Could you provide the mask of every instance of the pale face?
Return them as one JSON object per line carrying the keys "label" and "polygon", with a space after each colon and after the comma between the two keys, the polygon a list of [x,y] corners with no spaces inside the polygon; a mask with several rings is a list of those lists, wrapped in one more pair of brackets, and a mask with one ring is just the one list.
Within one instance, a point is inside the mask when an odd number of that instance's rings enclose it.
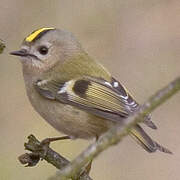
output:
{"label": "pale face", "polygon": [[43,69],[47,67],[48,66],[52,65],[54,62],[55,61],[51,58],[53,54],[53,44],[49,42],[43,42],[41,41],[37,43],[29,46],[25,44],[22,45],[20,51],[24,52],[24,55],[21,56],[20,59],[22,63],[23,64],[27,65],[32,66],[35,68],[39,69],[43,68]]}

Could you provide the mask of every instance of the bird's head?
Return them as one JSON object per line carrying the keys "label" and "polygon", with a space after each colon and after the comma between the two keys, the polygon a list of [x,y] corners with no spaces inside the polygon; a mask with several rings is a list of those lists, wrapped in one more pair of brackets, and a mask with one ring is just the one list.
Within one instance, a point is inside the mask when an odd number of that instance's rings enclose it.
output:
{"label": "bird's head", "polygon": [[37,30],[36,30],[26,37],[23,42],[20,50],[11,52],[10,54],[12,55],[19,56],[23,66],[24,67],[30,71],[42,72],[47,71],[53,67],[58,63],[62,63],[69,58],[73,57],[74,56],[82,51],[80,43],[79,43],[73,35],[73,34],[67,31],[53,28],[42,28]]}

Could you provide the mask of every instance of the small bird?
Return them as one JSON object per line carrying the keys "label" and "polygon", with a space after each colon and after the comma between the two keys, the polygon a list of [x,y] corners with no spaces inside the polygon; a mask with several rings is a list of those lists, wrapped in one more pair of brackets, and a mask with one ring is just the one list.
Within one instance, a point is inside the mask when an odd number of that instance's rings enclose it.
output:
{"label": "small bird", "polygon": [[[47,28],[41,28],[33,32],[24,39],[20,50],[9,53],[12,55],[20,56],[27,95],[33,107],[46,121],[59,131],[65,134],[70,138],[81,138],[85,139],[98,138],[101,134],[105,132],[114,125],[121,125],[122,121],[128,117],[131,114],[139,109],[139,105],[125,88],[100,64],[87,54],[73,34],[67,31],[49,27]],[[137,124],[131,129],[130,134],[143,148],[149,152],[154,152],[157,150],[167,153],[172,153],[168,149],[163,147],[149,137],[139,124]],[[144,122],[147,126],[153,129],[157,129],[155,125],[150,119],[150,115],[145,117]]]}

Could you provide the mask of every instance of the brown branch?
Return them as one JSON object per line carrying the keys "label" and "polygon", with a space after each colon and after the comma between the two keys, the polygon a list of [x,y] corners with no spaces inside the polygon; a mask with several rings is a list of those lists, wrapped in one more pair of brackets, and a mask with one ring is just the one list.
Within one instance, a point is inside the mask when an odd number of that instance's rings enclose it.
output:
{"label": "brown branch", "polygon": [[[34,135],[30,135],[28,138],[28,142],[24,144],[26,150],[28,150],[32,152],[33,153],[26,153],[22,155],[18,158],[21,163],[22,164],[26,164],[26,167],[33,166],[34,166],[38,163],[40,159],[44,159],[45,160],[49,163],[56,167],[57,169],[61,169],[65,166],[69,164],[69,161],[59,154],[53,150],[48,146],[45,146],[41,145],[40,141],[38,141]],[[81,170],[79,174],[80,174],[77,178],[76,180],[93,180],[89,177],[88,172],[89,174],[89,167],[85,165]],[[50,178],[53,179],[55,178]]]}
{"label": "brown branch", "polygon": [[129,134],[129,130],[137,123],[142,122],[145,116],[150,113],[176,93],[180,90],[180,77],[177,78],[177,79],[170,83],[164,88],[160,90],[156,93],[143,104],[138,111],[133,114],[122,123],[125,123],[121,126],[116,126],[112,128],[98,139],[98,141],[91,145],[85,150],[62,170],[57,179],[62,179],[60,180],[76,177],[82,167],[87,163],[92,160],[102,152],[112,145],[114,145],[121,141],[125,136]]}

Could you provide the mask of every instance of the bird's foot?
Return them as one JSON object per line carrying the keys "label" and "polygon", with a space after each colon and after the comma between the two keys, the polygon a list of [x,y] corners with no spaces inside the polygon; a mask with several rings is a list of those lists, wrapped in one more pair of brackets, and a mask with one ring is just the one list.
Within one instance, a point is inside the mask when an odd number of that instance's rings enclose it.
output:
{"label": "bird's foot", "polygon": [[47,152],[49,148],[50,143],[55,141],[69,139],[71,138],[68,136],[63,136],[61,137],[47,138],[41,141],[39,146],[39,150],[42,151],[43,151],[43,153],[41,159],[42,161],[44,158],[47,154]]}

